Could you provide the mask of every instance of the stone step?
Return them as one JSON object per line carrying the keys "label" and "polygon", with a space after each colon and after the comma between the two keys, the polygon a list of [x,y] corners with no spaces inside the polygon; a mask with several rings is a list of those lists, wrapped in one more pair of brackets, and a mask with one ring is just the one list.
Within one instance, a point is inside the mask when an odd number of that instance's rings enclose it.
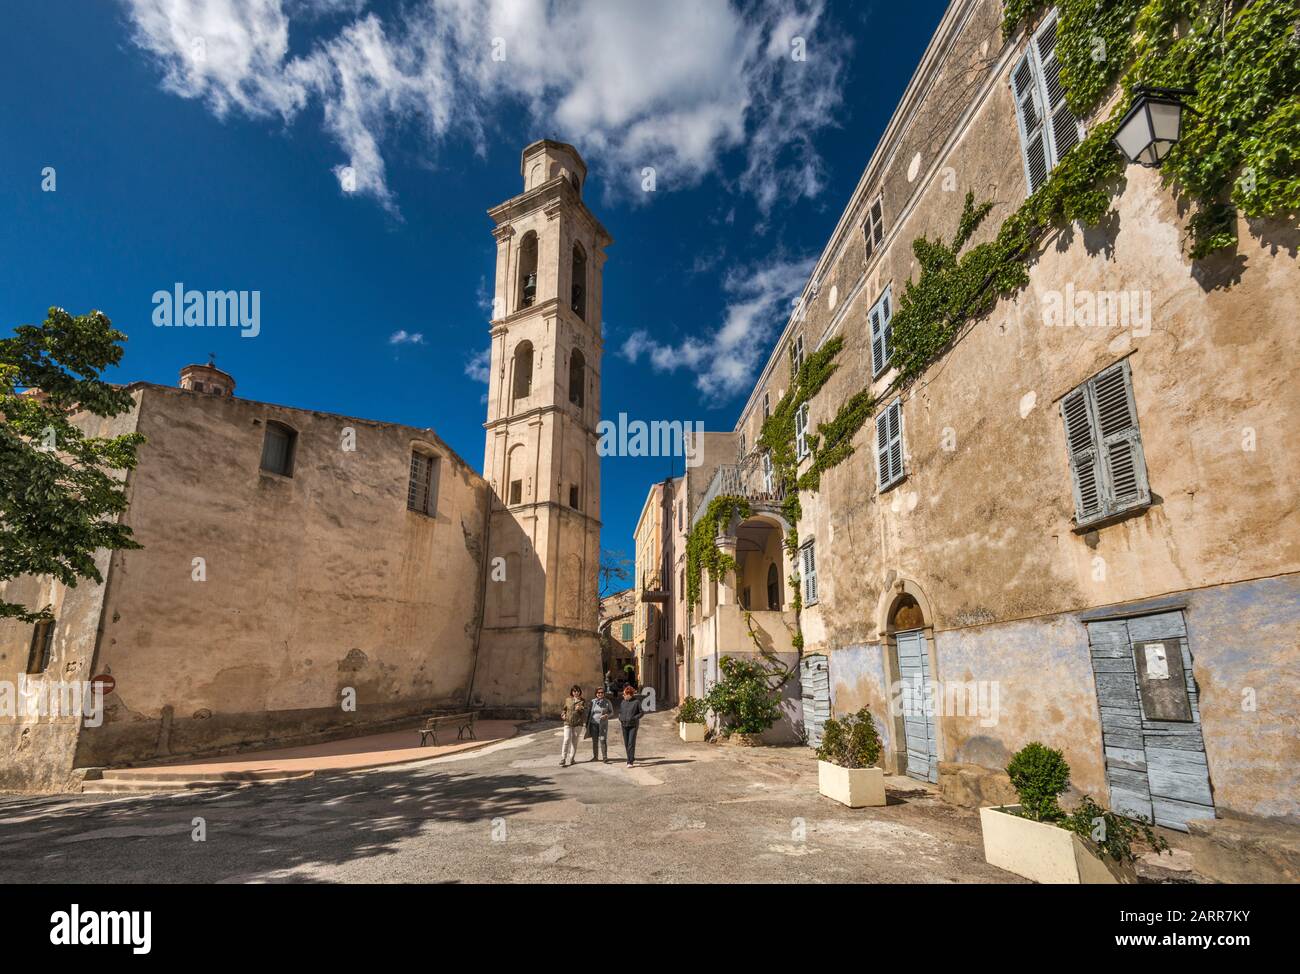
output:
{"label": "stone step", "polygon": [[241,782],[288,780],[312,775],[313,771],[288,771],[280,769],[236,770],[222,770],[170,769],[165,766],[110,769],[103,770],[101,780],[110,781],[125,781],[141,779],[163,782],[195,780]]}
{"label": "stone step", "polygon": [[[103,778],[83,781],[82,794],[115,794],[184,793],[201,790],[230,789],[259,786],[312,777],[313,771],[291,772],[228,772],[210,775],[172,772],[167,775],[148,774],[153,769],[118,769],[117,773],[105,770]],[[128,770],[135,773],[122,774]]]}

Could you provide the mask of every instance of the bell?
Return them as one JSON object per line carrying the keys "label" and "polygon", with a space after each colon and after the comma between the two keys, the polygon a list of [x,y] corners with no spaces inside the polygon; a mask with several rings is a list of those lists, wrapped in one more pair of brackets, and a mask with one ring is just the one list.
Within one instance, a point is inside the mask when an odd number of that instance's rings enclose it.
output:
{"label": "bell", "polygon": [[528,307],[532,305],[535,299],[536,287],[536,273],[531,273],[524,276],[523,291],[523,306]]}

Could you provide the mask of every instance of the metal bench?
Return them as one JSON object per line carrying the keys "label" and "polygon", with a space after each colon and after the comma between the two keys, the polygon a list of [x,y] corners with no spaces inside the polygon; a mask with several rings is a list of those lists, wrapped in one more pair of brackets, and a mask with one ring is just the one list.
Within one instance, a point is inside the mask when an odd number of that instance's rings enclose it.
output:
{"label": "metal bench", "polygon": [[468,713],[429,716],[418,730],[420,737],[420,746],[424,746],[430,737],[436,747],[439,743],[437,734],[440,727],[456,726],[458,731],[457,736],[458,741],[464,739],[467,732],[469,739],[476,739],[474,731],[476,715],[473,711]]}

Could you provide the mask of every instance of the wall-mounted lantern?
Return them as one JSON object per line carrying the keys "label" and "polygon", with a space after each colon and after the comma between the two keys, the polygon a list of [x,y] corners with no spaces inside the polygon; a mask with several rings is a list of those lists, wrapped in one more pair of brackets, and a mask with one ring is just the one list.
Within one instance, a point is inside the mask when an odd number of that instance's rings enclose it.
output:
{"label": "wall-mounted lantern", "polygon": [[1130,163],[1137,163],[1145,167],[1157,167],[1164,161],[1172,147],[1180,141],[1184,111],[1193,111],[1182,99],[1195,95],[1193,89],[1172,89],[1141,86],[1135,89],[1133,103],[1120,123],[1113,141]]}

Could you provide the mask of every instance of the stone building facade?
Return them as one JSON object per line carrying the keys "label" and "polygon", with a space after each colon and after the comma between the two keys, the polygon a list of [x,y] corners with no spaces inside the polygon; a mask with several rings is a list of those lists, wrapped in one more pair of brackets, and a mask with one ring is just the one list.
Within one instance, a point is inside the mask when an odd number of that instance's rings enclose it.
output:
{"label": "stone building facade", "polygon": [[594,431],[600,395],[600,268],[609,238],[581,201],[585,167],[572,146],[540,141],[523,150],[524,192],[493,210],[499,259],[484,477],[453,452],[433,431],[236,398],[234,378],[211,365],[187,366],[178,388],[135,382],[131,411],[110,421],[85,414],[76,420],[90,433],[144,433],[138,466],[126,476],[127,522],[144,549],[98,554],[103,583],[67,588],[47,578],[19,578],[2,585],[7,600],[54,608],[52,627],[0,620],[0,684],[37,693],[96,679],[109,690],[97,716],[80,709],[0,708],[0,790],[75,790],[83,769],[227,751],[274,742],[305,742],[381,728],[426,711],[472,707],[516,715],[554,711],[574,681],[593,686],[600,677],[596,585],[599,527],[599,474]]}
{"label": "stone building facade", "polygon": [[[872,709],[886,743],[888,768],[975,793],[1026,743],[1037,739],[1066,753],[1075,786],[1108,805],[1179,829],[1196,820],[1240,816],[1294,822],[1300,819],[1300,519],[1295,488],[1300,460],[1288,444],[1300,418],[1292,310],[1300,296],[1294,226],[1242,219],[1238,253],[1193,260],[1185,251],[1185,215],[1155,171],[1130,166],[1104,226],[1056,231],[1032,261],[1029,286],[970,324],[917,381],[893,391],[852,439],[853,454],[823,474],[818,492],[804,492],[794,557],[754,537],[757,528],[785,532],[779,493],[753,450],[717,471],[711,492],[750,496],[756,516],[719,537],[725,551],[750,547],[739,577],[708,586],[692,626],[695,661],[746,647],[735,622],[743,596],[786,607],[764,593],[763,571],[802,578],[804,656],[826,657],[835,712]],[[1024,200],[1041,160],[1026,149],[1013,74],[1051,69],[1052,14],[1004,40],[1000,0],[956,0],[950,5],[734,427],[738,442],[757,443],[764,418],[790,387],[791,366],[835,336],[844,339],[836,370],[799,420],[810,435],[863,387],[881,396],[895,378],[888,354],[888,321],[906,283],[920,272],[910,245],[917,237],[952,239],[967,190],[994,208],[970,243],[987,240]],[[1067,118],[1057,139],[1059,155],[1095,120]],[[766,636],[779,643],[792,617],[758,619]]]}

